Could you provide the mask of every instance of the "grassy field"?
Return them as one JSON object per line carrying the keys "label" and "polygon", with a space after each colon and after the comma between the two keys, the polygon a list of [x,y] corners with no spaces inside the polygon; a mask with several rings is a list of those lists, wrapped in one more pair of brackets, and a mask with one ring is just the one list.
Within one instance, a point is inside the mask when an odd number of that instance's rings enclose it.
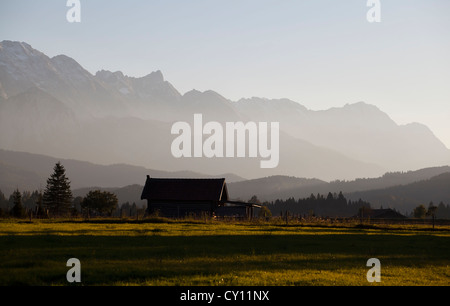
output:
{"label": "grassy field", "polygon": [[[199,285],[214,286],[273,286],[312,285],[329,286],[402,285],[448,286],[450,282],[450,228],[441,227],[435,231],[419,226],[384,227],[336,226],[307,224],[259,223],[172,221],[146,222],[103,220],[89,222],[75,221],[35,221],[31,222],[3,220],[0,224],[0,285],[69,285],[66,279],[68,258],[78,258],[81,262],[82,285],[111,285],[115,286],[132,285],[169,286],[178,285],[195,286]],[[378,258],[381,262],[381,283],[369,283],[366,278],[367,270],[366,263],[369,258]]]}

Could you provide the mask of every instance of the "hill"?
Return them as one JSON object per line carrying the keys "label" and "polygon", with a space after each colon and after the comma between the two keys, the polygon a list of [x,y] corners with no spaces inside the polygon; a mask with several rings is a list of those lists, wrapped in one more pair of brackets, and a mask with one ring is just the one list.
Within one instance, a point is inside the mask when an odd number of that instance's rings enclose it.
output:
{"label": "hill", "polygon": [[191,177],[195,178],[206,177],[223,177],[232,182],[245,180],[243,178],[233,174],[225,174],[214,176],[188,171],[182,171],[172,172],[149,169],[142,167],[123,164],[109,165],[100,165],[88,162],[66,159],[61,159],[43,155],[20,152],[9,151],[0,149],[0,190],[7,196],[12,193],[15,188],[29,191],[43,189],[46,187],[46,180],[51,175],[54,165],[60,160],[66,169],[66,173],[70,180],[72,189],[78,189],[93,186],[97,186],[103,188],[114,188],[127,186],[137,184],[144,184],[147,175],[155,177],[175,177],[184,178]]}
{"label": "hill", "polygon": [[[246,180],[227,184],[230,196],[234,199],[248,201],[254,194],[262,201],[286,200],[290,198],[298,199],[307,198],[312,194],[317,195],[318,193],[325,196],[330,192],[338,193],[342,190],[346,199],[355,202],[360,199],[371,204],[371,208],[392,208],[408,216],[416,207],[423,204],[426,208],[431,201],[437,206],[441,201],[446,205],[450,205],[450,194],[448,186],[450,186],[450,172],[441,172],[450,170],[446,167],[410,171],[406,173],[390,173],[380,178],[374,180],[380,185],[390,186],[391,187],[355,192],[350,191],[358,185],[362,188],[369,188],[367,179],[335,184],[313,179],[306,179],[290,177],[270,177],[253,180]],[[91,190],[100,189],[115,193],[119,199],[119,203],[131,202],[146,207],[146,202],[140,200],[143,185],[133,185],[120,188],[86,188],[75,190],[73,195],[84,196]],[[294,185],[298,193],[297,197],[293,195]],[[283,198],[276,195],[286,194]],[[431,176],[440,172],[438,176]],[[405,185],[397,185],[401,182]],[[418,180],[411,183],[412,180]]]}
{"label": "hill", "polygon": [[382,190],[386,188],[401,185],[405,185],[429,179],[433,177],[450,171],[450,166],[436,167],[426,168],[414,171],[402,172],[395,172],[387,173],[380,177],[376,178],[364,178],[348,181],[337,181],[327,182],[320,180],[281,176],[275,176],[233,183],[229,183],[228,187],[230,194],[238,198],[247,200],[256,194],[261,201],[273,201],[277,199],[281,199],[285,200],[292,197],[296,199],[308,197],[312,194],[326,194],[329,192],[343,192],[347,194],[357,192],[361,192],[373,190]]}
{"label": "hill", "polygon": [[84,197],[90,191],[94,190],[98,190],[107,191],[115,194],[117,197],[120,205],[127,202],[131,204],[135,203],[139,207],[147,207],[147,200],[141,200],[140,197],[143,189],[143,185],[134,184],[136,185],[131,185],[119,188],[108,188],[96,187],[82,188],[73,190],[74,197]]}
{"label": "hill", "polygon": [[370,190],[362,192],[354,192],[346,194],[349,199],[356,200],[361,198],[371,203],[372,207],[394,208],[405,214],[412,212],[414,208],[420,205],[428,206],[431,201],[437,206],[441,201],[445,204],[450,204],[450,172],[446,172],[428,179],[404,185],[395,186],[382,189]]}

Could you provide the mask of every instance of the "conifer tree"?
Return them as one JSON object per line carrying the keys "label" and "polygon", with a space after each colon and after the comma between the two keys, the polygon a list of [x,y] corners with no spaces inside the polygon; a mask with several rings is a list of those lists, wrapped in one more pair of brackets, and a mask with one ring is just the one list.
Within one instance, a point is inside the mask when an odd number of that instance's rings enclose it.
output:
{"label": "conifer tree", "polygon": [[8,201],[5,196],[3,192],[0,189],[0,218],[4,217],[5,216],[7,211],[8,211]]}
{"label": "conifer tree", "polygon": [[25,213],[22,203],[22,196],[19,190],[17,188],[12,195],[13,199],[14,207],[13,205],[12,212],[13,216],[17,218],[21,218],[24,217]]}
{"label": "conifer tree", "polygon": [[59,162],[55,165],[53,174],[48,178],[46,190],[44,191],[43,200],[45,206],[53,216],[64,216],[69,214],[72,204],[72,198],[73,198],[69,180],[66,176],[64,166]]}

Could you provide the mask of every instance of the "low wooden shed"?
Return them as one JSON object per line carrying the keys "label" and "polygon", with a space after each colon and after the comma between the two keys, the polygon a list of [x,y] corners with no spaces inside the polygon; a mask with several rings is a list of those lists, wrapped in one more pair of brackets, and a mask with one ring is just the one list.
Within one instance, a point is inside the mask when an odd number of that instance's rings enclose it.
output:
{"label": "low wooden shed", "polygon": [[376,219],[402,219],[407,218],[398,212],[392,209],[388,208],[389,209],[372,209],[364,211],[363,216],[363,217],[367,218]]}

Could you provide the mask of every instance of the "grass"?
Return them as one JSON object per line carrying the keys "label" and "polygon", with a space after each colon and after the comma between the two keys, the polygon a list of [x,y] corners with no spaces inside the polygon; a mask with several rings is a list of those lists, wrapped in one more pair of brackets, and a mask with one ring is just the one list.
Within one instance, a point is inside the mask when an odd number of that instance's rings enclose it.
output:
{"label": "grass", "polygon": [[[0,285],[67,285],[66,274],[69,269],[66,265],[67,260],[74,257],[81,260],[82,285],[149,286],[201,285],[212,286],[294,286],[300,285],[343,286],[377,285],[392,286],[448,286],[450,282],[450,228],[441,227],[437,232],[421,226],[375,226],[299,224],[284,224],[280,222],[257,222],[175,221],[157,219],[149,221],[134,221],[100,220],[88,222],[80,221],[0,221]],[[366,274],[370,267],[366,267],[367,260],[374,257],[381,260],[381,283],[367,283]]]}

